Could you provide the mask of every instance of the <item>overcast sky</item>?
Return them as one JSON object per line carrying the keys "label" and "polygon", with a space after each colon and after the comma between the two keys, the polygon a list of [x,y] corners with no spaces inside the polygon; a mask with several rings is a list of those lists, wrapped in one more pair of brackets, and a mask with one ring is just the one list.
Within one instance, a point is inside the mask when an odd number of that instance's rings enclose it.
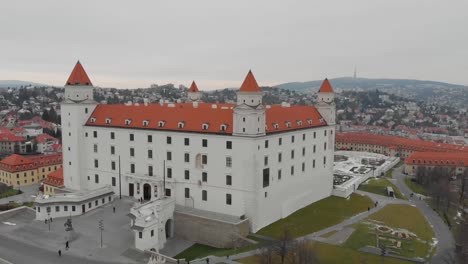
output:
{"label": "overcast sky", "polygon": [[0,80],[24,80],[62,86],[79,58],[95,86],[124,88],[147,87],[152,83],[164,84],[169,83],[189,85],[195,79],[200,89],[209,89],[239,86],[250,68],[261,86],[293,81],[304,81],[353,75],[355,65],[360,77],[410,78],[443,81],[468,85],[468,0],[371,0],[269,1],[243,0],[131,1],[103,0],[55,1],[44,0],[18,1],[3,1],[0,5]]}

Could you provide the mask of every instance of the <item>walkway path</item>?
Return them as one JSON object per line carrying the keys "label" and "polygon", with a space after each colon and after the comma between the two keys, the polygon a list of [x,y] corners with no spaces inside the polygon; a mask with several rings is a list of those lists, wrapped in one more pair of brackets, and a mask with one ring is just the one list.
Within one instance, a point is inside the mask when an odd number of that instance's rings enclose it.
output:
{"label": "walkway path", "polygon": [[452,234],[448,227],[438,214],[431,208],[430,208],[426,202],[419,199],[415,197],[414,199],[410,197],[412,192],[410,188],[405,184],[404,180],[407,176],[402,173],[403,166],[394,169],[392,182],[399,188],[403,195],[404,195],[410,199],[411,203],[415,205],[421,211],[428,221],[434,230],[435,236],[438,242],[435,254],[430,263],[444,263],[442,259],[448,255],[446,254],[453,254],[455,246],[455,242]]}

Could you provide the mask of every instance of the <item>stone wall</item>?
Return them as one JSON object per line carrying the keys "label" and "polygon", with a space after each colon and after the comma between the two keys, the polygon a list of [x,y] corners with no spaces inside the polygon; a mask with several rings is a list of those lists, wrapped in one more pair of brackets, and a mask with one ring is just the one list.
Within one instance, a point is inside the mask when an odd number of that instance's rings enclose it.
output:
{"label": "stone wall", "polygon": [[249,223],[248,219],[239,221],[238,223],[232,223],[215,220],[189,214],[175,211],[174,214],[174,220],[175,224],[174,228],[176,236],[187,240],[206,245],[219,248],[227,248],[238,247],[244,244],[246,242],[241,237],[246,237],[249,233]]}

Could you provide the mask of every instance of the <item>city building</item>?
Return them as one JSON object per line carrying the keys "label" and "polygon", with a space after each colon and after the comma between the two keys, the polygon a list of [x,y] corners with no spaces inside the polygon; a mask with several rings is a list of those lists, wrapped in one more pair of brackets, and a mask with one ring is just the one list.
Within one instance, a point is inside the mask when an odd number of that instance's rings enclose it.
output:
{"label": "city building", "polygon": [[463,152],[459,153],[455,152],[415,152],[405,159],[405,173],[413,176],[417,174],[418,168],[424,167],[426,171],[430,171],[437,167],[451,168],[449,169],[454,172],[452,176],[462,175],[468,167],[468,152]]}
{"label": "city building", "polygon": [[63,172],[63,167],[60,168],[48,174],[44,181],[42,182],[43,184],[43,192],[46,196],[47,195],[58,193],[56,189],[61,189],[64,187]]}
{"label": "city building", "polygon": [[[316,106],[299,106],[286,103],[279,105],[264,105],[262,101],[263,95],[252,72],[248,73],[237,94],[237,102],[232,104],[213,104],[200,102],[201,94],[194,81],[188,93],[189,102],[181,103],[137,104],[98,104],[93,99],[93,86],[82,66],[78,61],[65,86],[65,101],[61,106],[64,167],[63,176],[65,188],[76,191],[76,195],[52,195],[49,199],[39,198],[37,219],[43,216],[44,208],[58,204],[69,207],[70,197],[74,199],[81,194],[84,199],[92,199],[93,192],[108,196],[108,186],[116,194],[133,197],[145,202],[130,213],[131,227],[135,232],[135,246],[139,249],[162,248],[166,240],[175,234],[197,242],[215,246],[227,247],[232,246],[234,236],[245,236],[249,231],[254,232],[314,202],[331,195],[333,186],[333,165],[335,137],[335,113],[334,92],[328,81],[324,81],[318,93],[318,102]],[[205,230],[209,225],[214,233],[210,235],[197,230]],[[96,206],[103,205],[96,197]]]}
{"label": "city building", "polygon": [[0,161],[0,182],[10,186],[17,187],[39,183],[50,173],[62,167],[62,155],[60,154],[25,156],[14,154]]}
{"label": "city building", "polygon": [[392,156],[396,156],[405,159],[413,153],[416,152],[463,152],[468,153],[468,147],[464,146],[440,143],[400,137],[394,136],[388,136],[359,132],[346,132],[342,133],[337,133],[336,138],[336,148],[340,150],[367,151]]}
{"label": "city building", "polygon": [[19,136],[17,136],[11,133],[1,133],[0,136],[0,153],[4,153],[11,154],[15,153],[19,154],[23,154],[27,153],[32,151],[28,148],[29,142],[27,142],[26,138]]}

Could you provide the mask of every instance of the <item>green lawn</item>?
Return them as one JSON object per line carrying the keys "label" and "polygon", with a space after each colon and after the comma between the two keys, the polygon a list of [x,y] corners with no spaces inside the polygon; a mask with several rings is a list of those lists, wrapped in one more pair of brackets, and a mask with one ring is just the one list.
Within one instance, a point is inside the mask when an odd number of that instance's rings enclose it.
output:
{"label": "green lawn", "polygon": [[180,259],[191,260],[205,257],[210,255],[219,256],[223,256],[232,255],[248,251],[253,250],[260,246],[263,240],[253,237],[247,237],[260,243],[254,245],[254,244],[246,246],[236,249],[231,249],[217,248],[200,244],[196,244],[187,249],[175,256],[176,259]]}
{"label": "green lawn", "polygon": [[391,169],[387,171],[385,175],[387,178],[393,178],[393,169]]}
{"label": "green lawn", "polygon": [[[359,264],[363,263],[368,264],[381,263],[381,257],[376,255],[360,252],[352,249],[316,242],[312,242],[314,246],[314,249],[318,259],[321,264],[346,264],[355,264],[353,263]],[[246,264],[257,264],[261,262],[258,256],[253,256],[251,257],[235,260],[239,262]],[[408,264],[413,263],[393,258],[386,257],[384,263],[387,264]],[[279,258],[276,258],[274,263],[279,264],[280,262]],[[290,264],[290,262],[286,261],[285,264]]]}
{"label": "green lawn", "polygon": [[421,194],[423,195],[427,195],[427,192],[425,188],[421,185],[416,182],[412,181],[411,182],[411,177],[407,176],[404,180],[406,185],[415,193]]}
{"label": "green lawn", "polygon": [[371,178],[364,183],[360,185],[358,189],[364,191],[374,193],[385,196],[389,196],[387,194],[386,187],[390,186],[391,187],[392,187],[395,193],[396,198],[401,199],[406,199],[395,185],[388,180],[384,178]]}
{"label": "green lawn", "polygon": [[10,188],[12,189],[9,189],[1,193],[0,194],[0,198],[4,198],[16,195],[22,193],[18,190],[14,189]]}
{"label": "green lawn", "polygon": [[[370,216],[362,222],[355,225],[356,230],[345,243],[345,247],[357,250],[367,245],[376,246],[376,237],[374,227],[364,222],[369,223],[371,220],[378,221],[379,225],[384,225],[392,228],[405,229],[417,235],[417,239],[397,239],[402,242],[401,249],[393,249],[394,251],[403,256],[408,257],[426,257],[431,254],[431,245],[434,234],[433,230],[419,210],[415,207],[408,205],[388,205],[384,208]],[[389,235],[381,234],[381,236],[387,236],[391,238],[396,238]]]}
{"label": "green lawn", "polygon": [[372,200],[366,196],[356,194],[352,194],[349,199],[332,196],[314,203],[294,213],[289,216],[274,223],[258,231],[258,234],[279,238],[281,235],[285,227],[289,228],[291,233],[294,237],[298,237],[315,232],[339,223],[352,216],[364,211],[373,206]]}

